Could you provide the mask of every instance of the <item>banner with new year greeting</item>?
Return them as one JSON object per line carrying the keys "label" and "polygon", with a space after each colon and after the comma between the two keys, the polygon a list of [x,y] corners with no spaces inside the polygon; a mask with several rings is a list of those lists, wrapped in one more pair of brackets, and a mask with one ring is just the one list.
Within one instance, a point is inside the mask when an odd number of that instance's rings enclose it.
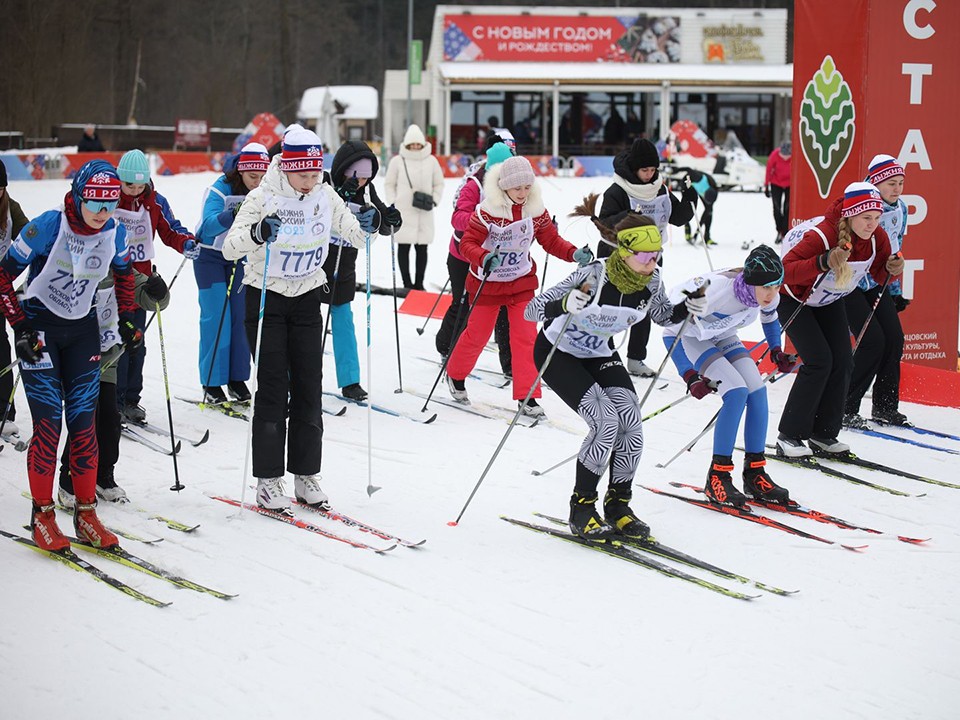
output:
{"label": "banner with new year greeting", "polygon": [[956,28],[960,27],[960,2],[925,0],[806,0],[796,6],[794,41],[793,146],[791,217],[794,223],[819,214],[852,182],[865,179],[870,160],[879,153],[893,155],[905,168],[904,200],[910,213],[903,251],[907,266],[902,280],[904,296],[913,300],[900,317],[905,333],[904,361],[945,369],[957,370],[960,291],[960,245],[954,236],[960,220],[960,206],[955,197],[955,161],[960,155],[960,139],[954,127],[960,110],[960,76],[957,72]]}

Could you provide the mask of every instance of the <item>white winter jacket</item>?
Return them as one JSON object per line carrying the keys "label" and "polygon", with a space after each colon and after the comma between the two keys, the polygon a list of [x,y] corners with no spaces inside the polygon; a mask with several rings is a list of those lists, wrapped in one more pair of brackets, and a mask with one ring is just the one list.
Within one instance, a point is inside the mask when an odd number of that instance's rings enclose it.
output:
{"label": "white winter jacket", "polygon": [[[272,161],[260,185],[246,196],[224,241],[222,252],[227,260],[247,259],[243,283],[260,289],[263,285],[265,246],[257,243],[251,238],[251,227],[273,212],[269,209],[271,196],[280,196],[299,199],[307,204],[322,193],[326,193],[332,215],[332,229],[341,238],[358,248],[365,248],[366,234],[361,228],[356,218],[330,185],[320,182],[308,195],[300,196],[287,181],[286,174],[279,170],[280,156],[275,156]],[[276,277],[267,277],[267,289],[288,297],[297,297],[326,284],[327,278],[321,267],[315,273],[304,279],[292,280]],[[328,227],[325,242],[329,243],[330,231]]]}
{"label": "white winter jacket", "polygon": [[[411,125],[406,132],[399,155],[393,157],[389,164],[385,181],[386,198],[400,211],[403,219],[402,227],[395,231],[396,242],[404,244],[427,244],[433,241],[436,207],[430,212],[412,207],[413,195],[415,191],[428,193],[433,197],[434,205],[438,204],[442,196],[444,180],[442,171],[438,161],[431,153],[431,148],[419,127]],[[406,144],[421,142],[425,147],[417,151],[407,149]]]}

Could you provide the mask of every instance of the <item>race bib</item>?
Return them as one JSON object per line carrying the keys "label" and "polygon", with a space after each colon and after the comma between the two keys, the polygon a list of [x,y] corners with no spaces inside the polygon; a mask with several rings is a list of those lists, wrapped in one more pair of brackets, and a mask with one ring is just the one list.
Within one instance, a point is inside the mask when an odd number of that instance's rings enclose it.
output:
{"label": "race bib", "polygon": [[155,249],[153,241],[154,234],[149,215],[146,207],[142,207],[139,211],[130,211],[117,208],[114,215],[115,219],[123,225],[126,231],[126,239],[130,252],[130,262],[140,262],[147,261],[155,257]]}
{"label": "race bib", "polygon": [[327,195],[322,193],[313,198],[302,200],[295,198],[278,198],[277,213],[282,222],[277,238],[270,246],[270,259],[267,276],[289,280],[302,280],[320,271],[328,251],[332,213]]}
{"label": "race bib", "polygon": [[114,346],[121,343],[122,339],[119,334],[119,315],[115,292],[112,287],[98,290],[96,294],[98,320],[100,335],[100,347],[102,353]]}
{"label": "race bib", "polygon": [[492,224],[488,225],[488,235],[482,246],[486,250],[494,252],[499,246],[500,266],[490,272],[487,276],[487,280],[494,282],[509,282],[529,274],[532,268],[532,261],[530,255],[530,247],[533,241],[533,218],[525,218],[502,227]]}

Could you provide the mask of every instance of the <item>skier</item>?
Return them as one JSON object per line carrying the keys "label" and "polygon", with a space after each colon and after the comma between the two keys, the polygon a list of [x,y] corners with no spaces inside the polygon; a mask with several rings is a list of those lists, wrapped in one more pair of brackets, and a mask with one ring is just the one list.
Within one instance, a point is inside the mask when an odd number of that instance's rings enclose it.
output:
{"label": "skier", "polygon": [[807,456],[814,452],[840,454],[849,452],[849,446],[836,438],[841,427],[845,400],[847,396],[852,363],[849,325],[844,302],[837,302],[855,290],[858,282],[867,273],[880,282],[902,273],[905,261],[892,253],[888,236],[879,223],[883,207],[879,191],[870,183],[856,182],[847,186],[843,195],[828,207],[825,217],[814,226],[808,221],[785,235],[782,246],[785,279],[778,308],[781,322],[797,313],[794,319],[785,329],[803,361],[792,387],[779,424],[777,451],[789,457]]}
{"label": "skier", "polygon": [[[319,485],[322,448],[322,344],[321,287],[328,281],[322,267],[329,250],[331,231],[356,247],[364,247],[367,237],[358,222],[331,185],[319,182],[323,166],[322,143],[314,132],[298,127],[285,134],[281,153],[273,158],[260,186],[247,195],[225,239],[222,252],[229,261],[247,257],[246,329],[249,343],[259,361],[252,430],[253,438],[253,472],[258,481],[257,502],[261,507],[277,510],[289,509],[290,501],[283,493],[284,451],[286,445],[286,469],[294,474],[296,499],[311,505],[328,506],[328,499]],[[266,291],[259,351],[257,334],[262,289],[265,283]]]}
{"label": "skier", "polygon": [[[117,220],[124,225],[132,263],[137,270],[146,276],[151,274],[152,261],[156,254],[153,235],[158,234],[163,243],[183,254],[187,259],[194,260],[199,256],[200,249],[195,237],[180,224],[174,216],[166,199],[156,191],[150,179],[149,163],[141,150],[130,150],[122,156],[117,168],[122,187],[120,205],[115,214]],[[123,415],[128,422],[143,423],[146,419],[145,410],[139,405],[143,384],[143,371],[146,349],[142,343],[135,352],[128,351],[119,359],[117,392]],[[135,323],[142,333],[146,323],[146,311],[137,307]]]}
{"label": "skier", "polygon": [[753,360],[737,334],[738,329],[751,325],[759,315],[772,360],[780,372],[789,373],[796,367],[796,357],[783,352],[781,345],[781,328],[777,315],[780,288],[783,281],[783,265],[777,252],[768,246],[760,245],[749,253],[742,268],[718,271],[691,279],[674,289],[690,293],[703,287],[706,299],[704,310],[694,313],[681,335],[679,345],[675,344],[679,326],[673,325],[664,332],[664,342],[677,369],[695,398],[700,399],[719,388],[722,404],[714,432],[713,457],[704,490],[706,496],[718,503],[743,507],[747,498],[732,484],[733,452],[740,421],[745,409],[743,488],[754,498],[786,504],[789,499],[788,491],[774,483],[766,470],[765,447],[768,419],[768,405],[766,387]]}
{"label": "skier", "polygon": [[[4,164],[0,160],[0,260],[4,257],[14,238],[18,237],[19,233],[28,221],[19,203],[10,197],[7,187],[7,172]],[[0,422],[3,426],[0,430],[0,437],[7,440],[19,436],[19,428],[15,422],[16,408],[13,401],[14,379],[13,371],[0,376]],[[0,370],[10,365],[13,359],[12,348],[7,336],[5,319],[0,314]]]}
{"label": "skier", "polygon": [[[118,307],[113,276],[109,274],[99,285],[96,296],[96,308],[100,338],[100,378],[95,417],[98,457],[95,489],[98,497],[109,502],[124,503],[129,501],[125,490],[117,484],[114,471],[120,455],[121,418],[117,403],[117,381],[116,358],[122,350],[118,329],[119,325]],[[134,270],[135,300],[138,306],[148,311],[164,310],[168,306],[170,297],[166,283],[157,272],[148,277]],[[74,509],[76,502],[72,478],[70,474],[70,442],[63,448],[59,477],[58,500],[63,507]]]}
{"label": "skier", "polygon": [[[859,413],[862,399],[872,381],[872,418],[885,423],[909,427],[911,424],[899,408],[900,364],[905,336],[898,316],[910,302],[903,297],[900,280],[891,280],[879,301],[856,354],[844,411],[843,426],[864,429],[869,426]],[[883,203],[880,225],[888,234],[892,254],[901,251],[904,236],[907,230],[908,214],[906,205],[900,197],[903,190],[905,174],[904,169],[891,155],[876,155],[870,163],[867,181],[877,187]],[[851,334],[858,336],[867,320],[880,292],[880,286],[868,272],[861,280],[857,288],[844,298]]]}
{"label": "skier", "polygon": [[[450,241],[447,263],[451,289],[451,303],[442,320],[436,339],[437,350],[444,357],[448,356],[455,339],[455,332],[461,329],[467,310],[464,289],[470,263],[460,254],[459,244],[483,197],[483,184],[486,172],[514,154],[509,145],[500,141],[498,135],[491,135],[487,139],[495,141],[488,146],[485,157],[464,179],[455,196],[451,222],[453,229]],[[495,340],[498,346],[501,369],[505,377],[512,378],[512,363],[509,340],[509,323],[505,306],[500,306],[494,331]]]}
{"label": "skier", "polygon": [[[599,214],[600,219],[612,228],[629,212],[641,213],[653,219],[662,237],[666,235],[668,224],[682,226],[690,222],[694,215],[698,195],[696,189],[688,186],[682,193],[682,200],[678,200],[664,183],[659,171],[660,156],[655,145],[647,139],[641,138],[634,141],[630,149],[618,154],[613,160],[614,176],[613,184],[605,191]],[[645,362],[650,331],[650,321],[649,316],[631,328],[627,352],[627,369],[633,376],[652,377],[655,373]],[[602,258],[611,254],[611,249],[601,244],[597,255]]]}
{"label": "skier", "polygon": [[220,404],[229,401],[221,386],[226,385],[231,397],[238,402],[249,402],[251,396],[246,384],[250,374],[250,352],[244,328],[245,294],[243,263],[227,261],[222,252],[224,239],[245,196],[259,185],[269,164],[266,148],[258,143],[247,143],[237,156],[231,158],[225,163],[223,175],[206,191],[202,202],[201,221],[196,232],[202,251],[192,264],[199,292],[200,320],[199,372],[205,403]]}
{"label": "skier", "polygon": [[[545,322],[534,347],[534,361],[542,369],[553,346],[557,347],[542,378],[587,423],[589,430],[577,458],[574,491],[570,499],[569,529],[583,538],[600,540],[618,534],[632,538],[646,538],[650,528],[631,510],[632,485],[644,446],[639,401],[631,379],[611,338],[649,315],[659,324],[681,322],[689,312],[702,312],[705,300],[695,297],[674,306],[666,296],[657,263],[662,247],[661,235],[652,219],[629,211],[612,229],[593,215],[598,195],[587,196],[571,215],[590,217],[606,241],[616,244],[615,251],[606,258],[575,270],[570,276],[530,301],[525,312],[526,320]],[[603,505],[604,519],[597,514],[598,483],[609,459],[610,478]]]}
{"label": "skier", "polygon": [[[359,250],[333,234],[330,242],[336,249],[331,249],[322,267],[328,278],[327,286],[321,290],[321,301],[330,306],[334,354],[338,386],[343,397],[362,402],[368,394],[360,384],[360,370],[354,321],[351,305],[356,293],[356,263]],[[386,207],[376,192],[371,180],[378,174],[379,166],[376,156],[364,141],[355,140],[347,142],[338,149],[331,166],[330,181],[339,195],[356,217],[362,230],[368,234],[390,235],[390,228],[399,229],[402,224],[401,214],[394,206]]]}
{"label": "skier", "polygon": [[578,249],[561,237],[543,203],[540,187],[529,161],[522,157],[510,157],[486,172],[484,180],[484,197],[461,240],[460,251],[470,264],[470,274],[467,278],[466,289],[474,305],[464,330],[451,353],[447,367],[447,384],[454,401],[469,403],[464,380],[473,368],[493,330],[500,307],[505,304],[508,314],[513,376],[513,395],[524,415],[543,418],[544,412],[536,401],[542,394],[538,384],[526,405],[522,404],[537,375],[533,357],[536,325],[523,317],[523,310],[538,286],[536,265],[529,252],[534,241],[540,243],[548,253],[567,261],[577,261],[582,267],[593,260],[593,253],[586,247]]}
{"label": "skier", "polygon": [[[703,205],[703,211],[698,221],[699,229],[702,233],[704,244],[709,246],[718,244],[710,237],[713,212],[713,207],[718,198],[718,187],[713,176],[694,169],[682,168],[685,172],[681,181],[695,189]],[[686,241],[691,244],[696,244],[696,234],[692,232],[691,223],[687,222],[684,227]]]}
{"label": "skier", "polygon": [[[14,329],[23,382],[33,419],[33,433],[27,460],[33,507],[31,525],[34,541],[44,550],[59,551],[69,547],[69,542],[57,526],[52,493],[62,417],[65,413],[71,446],[71,473],[76,491],[74,527],[79,537],[101,548],[118,545],[117,537],[102,526],[96,512],[97,445],[94,416],[99,383],[99,331],[93,303],[98,284],[112,268],[115,276],[119,321],[118,332],[128,350],[142,341],[142,333],[134,322],[134,288],[125,231],[112,217],[120,200],[121,183],[113,166],[99,159],[85,163],[75,175],[62,209],[47,211],[26,225],[0,264],[0,308]],[[12,284],[28,265],[31,270],[22,304],[17,298]]]}

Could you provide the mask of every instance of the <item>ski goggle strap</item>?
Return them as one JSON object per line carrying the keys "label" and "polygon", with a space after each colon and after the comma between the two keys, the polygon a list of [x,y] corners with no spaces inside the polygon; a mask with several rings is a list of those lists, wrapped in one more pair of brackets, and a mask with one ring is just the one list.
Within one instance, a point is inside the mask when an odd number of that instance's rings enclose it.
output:
{"label": "ski goggle strap", "polygon": [[662,247],[662,239],[658,228],[654,225],[645,225],[647,226],[633,227],[622,230],[617,233],[618,251],[623,259],[637,253],[659,253]]}

